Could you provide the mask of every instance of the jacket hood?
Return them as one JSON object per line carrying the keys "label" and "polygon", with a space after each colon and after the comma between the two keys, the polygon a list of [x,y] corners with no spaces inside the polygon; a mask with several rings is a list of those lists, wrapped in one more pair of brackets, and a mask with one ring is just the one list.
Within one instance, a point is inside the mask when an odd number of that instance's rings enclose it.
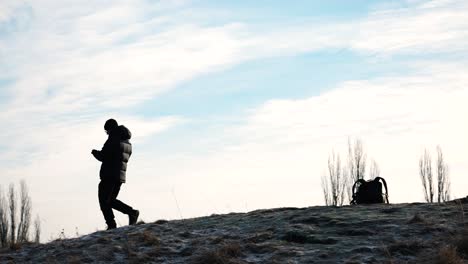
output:
{"label": "jacket hood", "polygon": [[131,133],[129,129],[122,125],[121,124],[118,128],[120,136],[120,139],[123,140],[127,140],[131,139]]}

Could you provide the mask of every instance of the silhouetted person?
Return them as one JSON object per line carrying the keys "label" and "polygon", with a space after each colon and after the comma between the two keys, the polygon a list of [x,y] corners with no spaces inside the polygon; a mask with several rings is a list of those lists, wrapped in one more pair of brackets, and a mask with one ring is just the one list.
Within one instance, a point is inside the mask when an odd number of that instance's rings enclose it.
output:
{"label": "silhouetted person", "polygon": [[129,216],[129,225],[135,224],[139,215],[139,211],[133,208],[117,199],[121,186],[126,180],[126,175],[127,163],[132,153],[132,146],[129,140],[131,137],[131,133],[126,127],[118,125],[117,120],[110,119],[105,122],[104,129],[109,136],[101,151],[93,149],[92,153],[95,158],[102,162],[100,173],[101,182],[99,183],[98,194],[100,207],[109,230],[116,228],[116,223],[114,219],[113,208]]}

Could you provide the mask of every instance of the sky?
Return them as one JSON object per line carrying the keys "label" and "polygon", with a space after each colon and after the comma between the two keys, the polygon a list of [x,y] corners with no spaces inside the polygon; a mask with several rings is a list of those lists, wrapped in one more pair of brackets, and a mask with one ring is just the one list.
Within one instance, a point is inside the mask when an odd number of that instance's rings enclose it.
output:
{"label": "sky", "polygon": [[[23,178],[28,185],[33,204],[33,215],[40,214],[44,242],[57,237],[63,229],[69,237],[106,228],[98,205],[97,192],[100,165],[91,154],[91,149],[100,149],[107,137],[102,126],[107,119],[114,118],[132,131],[133,154],[128,165],[127,183],[122,186],[119,198],[141,211],[141,219],[150,222],[160,219],[176,219],[287,206],[300,207],[324,205],[321,178],[326,173],[328,156],[334,151],[346,159],[348,138],[362,140],[369,161],[375,160],[389,187],[389,198],[392,203],[421,202],[424,198],[418,172],[419,158],[426,148],[436,157],[436,146],[441,146],[449,167],[453,198],[465,197],[467,192],[468,112],[468,2],[463,0],[329,1],[296,0],[292,1],[114,0],[77,1],[41,0],[0,0],[0,7],[0,141],[0,184],[4,191],[10,183],[17,183]],[[116,212],[117,225],[127,225],[128,217]]]}

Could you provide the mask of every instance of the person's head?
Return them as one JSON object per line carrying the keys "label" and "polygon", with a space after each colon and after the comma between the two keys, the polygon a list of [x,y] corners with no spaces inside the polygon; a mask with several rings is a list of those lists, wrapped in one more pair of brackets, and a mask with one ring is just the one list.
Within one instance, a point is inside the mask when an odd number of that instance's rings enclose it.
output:
{"label": "person's head", "polygon": [[116,128],[118,127],[118,125],[117,121],[113,119],[110,119],[105,122],[104,128],[108,135],[109,134],[111,133],[109,132]]}

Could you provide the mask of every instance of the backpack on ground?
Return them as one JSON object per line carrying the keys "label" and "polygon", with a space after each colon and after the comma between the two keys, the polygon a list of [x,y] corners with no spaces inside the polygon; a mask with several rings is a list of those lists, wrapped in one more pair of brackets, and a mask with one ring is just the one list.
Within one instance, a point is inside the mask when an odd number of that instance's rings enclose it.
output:
{"label": "backpack on ground", "polygon": [[[386,181],[380,177],[376,177],[374,180],[367,181],[360,179],[354,183],[352,190],[353,194],[351,204],[364,204],[385,203],[389,204],[388,197],[388,191]],[[382,183],[385,188],[385,193],[383,192]]]}

